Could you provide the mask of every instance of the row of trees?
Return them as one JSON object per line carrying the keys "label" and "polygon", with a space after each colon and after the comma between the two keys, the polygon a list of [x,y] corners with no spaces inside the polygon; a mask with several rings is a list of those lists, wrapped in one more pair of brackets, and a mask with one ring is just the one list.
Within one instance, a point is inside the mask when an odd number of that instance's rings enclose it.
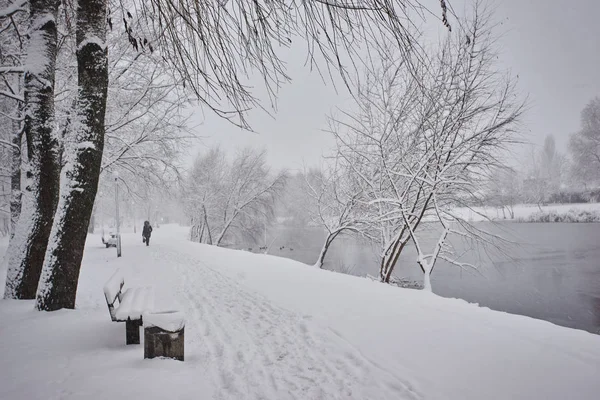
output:
{"label": "row of trees", "polygon": [[[380,281],[389,283],[400,255],[411,244],[417,251],[416,264],[424,274],[425,288],[431,291],[430,276],[439,259],[464,268],[473,267],[460,261],[460,254],[455,254],[449,240],[451,235],[491,245],[497,244],[501,239],[470,224],[453,211],[458,207],[471,205],[483,199],[483,189],[491,174],[504,166],[504,154],[515,141],[517,124],[523,111],[523,104],[516,95],[514,79],[495,67],[494,37],[490,27],[490,14],[477,5],[470,16],[460,23],[461,29],[417,57],[408,59],[398,56],[391,48],[384,58],[366,68],[364,81],[357,92],[355,107],[331,118],[330,132],[336,138],[336,151],[325,160],[322,169],[305,172],[299,194],[312,223],[323,227],[326,232],[325,242],[316,262],[317,267],[322,268],[329,247],[341,235],[357,235],[373,242],[380,248]],[[203,196],[188,196],[194,207],[195,226],[192,235],[196,240],[205,241],[207,226],[227,226],[233,215],[246,215],[243,207],[257,197],[255,193],[266,193],[275,177],[256,176],[263,186],[254,186],[247,196],[239,196],[244,191],[228,183],[237,181],[238,173],[214,174],[224,169],[215,165],[223,156],[214,150],[198,160],[192,182],[208,186],[197,191]],[[432,248],[427,248],[420,235],[425,229],[438,231],[439,237]],[[259,221],[265,214],[261,201],[247,213]],[[227,210],[230,192],[241,199],[231,210]],[[240,218],[239,229],[244,230],[246,225]],[[221,210],[219,212],[205,211],[204,207]],[[218,197],[214,200],[209,196],[216,193]]]}
{"label": "row of trees", "polygon": [[506,167],[498,170],[490,177],[483,205],[499,207],[503,212],[503,217],[514,218],[514,206],[518,204],[536,204],[541,210],[541,205],[551,203],[597,201],[600,190],[600,99],[594,99],[583,110],[581,116],[581,129],[570,136],[568,153],[564,154],[557,150],[553,135],[546,136],[542,147],[537,149],[533,147],[526,155],[526,159],[520,163],[521,167]]}
{"label": "row of trees", "polygon": [[275,201],[282,193],[286,183],[287,176],[286,172],[272,173],[266,163],[265,152],[246,148],[239,150],[232,160],[228,160],[225,153],[218,146],[197,157],[184,187],[183,197],[187,212],[191,220],[191,240],[197,242],[218,245],[239,243],[245,240],[255,240],[272,224],[275,216]]}
{"label": "row of trees", "polygon": [[581,113],[581,127],[579,131],[571,135],[569,143],[569,149],[572,160],[572,175],[582,184],[600,189],[600,98],[596,97],[588,103]]}
{"label": "row of trees", "polygon": [[[273,99],[279,85],[289,79],[275,49],[299,38],[307,40],[310,62],[341,75],[348,88],[352,88],[355,68],[365,48],[376,54],[392,42],[404,58],[414,49],[413,37],[406,29],[409,10],[419,10],[419,4],[410,0],[367,0],[356,2],[288,1],[177,1],[163,0],[110,2],[106,0],[3,0],[0,4],[0,93],[3,115],[11,121],[9,139],[2,138],[2,146],[10,149],[11,201],[10,205],[12,233],[7,255],[8,269],[5,297],[19,299],[37,298],[36,307],[42,311],[74,307],[84,243],[102,172],[118,167],[131,175],[123,182],[157,182],[177,173],[162,156],[175,154],[183,123],[176,111],[183,107],[188,94],[219,115],[247,128],[245,116],[247,109],[262,105],[249,89],[249,75],[258,73]],[[445,4],[442,0],[443,19],[448,26]],[[113,28],[119,33],[112,42],[110,32]]]}
{"label": "row of trees", "polygon": [[546,203],[564,188],[568,177],[568,166],[566,157],[556,150],[554,136],[548,135],[541,149],[532,148],[530,152],[526,154],[526,159],[520,163],[521,167],[517,168],[505,166],[496,170],[489,178],[481,206],[492,206],[502,210],[502,217],[514,219],[514,207],[518,204],[536,204],[541,210],[541,205]]}

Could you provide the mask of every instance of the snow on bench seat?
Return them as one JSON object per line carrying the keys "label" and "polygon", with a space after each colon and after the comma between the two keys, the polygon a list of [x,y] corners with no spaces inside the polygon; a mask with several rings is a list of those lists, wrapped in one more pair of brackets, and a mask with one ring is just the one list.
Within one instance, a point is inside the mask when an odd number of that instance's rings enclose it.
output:
{"label": "snow on bench seat", "polygon": [[106,283],[104,286],[104,292],[107,303],[112,305],[115,301],[117,297],[120,293],[124,284],[124,277],[120,270],[117,270]]}
{"label": "snow on bench seat", "polygon": [[143,287],[139,288],[129,288],[122,296],[121,301],[115,312],[116,321],[138,320],[142,319],[142,315],[152,311],[154,306],[154,290],[150,287]]}
{"label": "snow on bench seat", "polygon": [[145,313],[143,316],[144,325],[147,327],[157,327],[165,331],[170,332],[176,332],[180,331],[184,328],[185,324],[185,318],[183,313],[179,311],[153,311],[155,312]]}

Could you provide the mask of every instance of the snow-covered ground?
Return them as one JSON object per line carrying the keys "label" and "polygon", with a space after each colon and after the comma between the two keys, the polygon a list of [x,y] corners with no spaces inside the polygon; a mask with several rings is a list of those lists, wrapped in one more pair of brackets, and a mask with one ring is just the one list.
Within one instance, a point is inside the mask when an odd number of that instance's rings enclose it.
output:
{"label": "snow-covered ground", "polygon": [[[105,249],[98,236],[90,236],[81,273],[76,310],[41,313],[33,311],[33,302],[0,300],[0,399],[107,399],[111,398],[244,399],[560,399],[597,399],[600,387],[600,336],[560,327],[543,321],[492,311],[459,300],[445,299],[426,292],[395,288],[365,279],[315,269],[287,259],[201,245],[185,241],[187,229],[167,225],[155,230],[150,248],[143,245],[139,235],[125,234],[122,258],[117,259],[115,249]],[[185,362],[143,359],[143,345],[125,346],[125,324],[111,322],[101,288],[105,282],[117,267],[124,270],[127,286],[154,284],[159,308],[182,310],[187,316]]]}
{"label": "snow-covered ground", "polygon": [[[458,214],[463,218],[470,221],[483,221],[487,219],[511,219],[509,211],[505,209],[503,214],[502,208],[488,207],[475,207],[471,209],[467,208],[457,209]],[[565,214],[571,211],[579,211],[600,212],[600,203],[578,203],[576,204],[551,204],[541,206],[542,212],[552,212],[560,214]],[[534,214],[540,212],[540,208],[534,204],[520,204],[514,206],[514,220],[525,220]]]}

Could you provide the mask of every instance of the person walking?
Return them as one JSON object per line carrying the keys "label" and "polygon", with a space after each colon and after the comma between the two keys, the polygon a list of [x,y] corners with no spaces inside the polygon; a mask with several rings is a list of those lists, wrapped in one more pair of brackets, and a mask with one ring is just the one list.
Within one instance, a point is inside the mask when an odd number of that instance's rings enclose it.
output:
{"label": "person walking", "polygon": [[145,242],[148,247],[152,231],[152,227],[149,222],[150,221],[145,221],[144,224],[142,234],[144,244]]}

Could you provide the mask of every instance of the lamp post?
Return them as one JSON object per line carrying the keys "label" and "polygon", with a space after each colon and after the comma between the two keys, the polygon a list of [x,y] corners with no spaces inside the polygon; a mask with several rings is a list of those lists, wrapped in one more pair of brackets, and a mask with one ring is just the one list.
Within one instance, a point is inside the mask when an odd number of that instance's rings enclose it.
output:
{"label": "lamp post", "polygon": [[97,213],[99,214],[100,218],[101,231],[102,237],[103,242],[105,238],[104,232],[103,215],[102,202],[102,198],[103,194],[102,190],[99,190],[96,197],[98,206]]}
{"label": "lamp post", "polygon": [[116,215],[116,230],[117,242],[116,246],[117,250],[117,257],[121,257],[121,244],[120,227],[119,204],[119,187],[118,182],[119,176],[116,170],[114,174],[115,182],[115,193]]}

